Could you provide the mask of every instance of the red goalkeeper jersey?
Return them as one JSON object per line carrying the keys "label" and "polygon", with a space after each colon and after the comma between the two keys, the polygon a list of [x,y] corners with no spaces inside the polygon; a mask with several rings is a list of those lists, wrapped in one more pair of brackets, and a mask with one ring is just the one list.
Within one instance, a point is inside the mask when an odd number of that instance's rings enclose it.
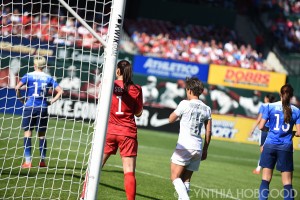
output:
{"label": "red goalkeeper jersey", "polygon": [[134,114],[139,113],[143,108],[142,88],[138,85],[129,85],[128,92],[124,92],[123,87],[123,80],[115,80],[114,85],[112,100],[110,111],[110,115],[109,120],[107,133],[110,134],[127,136],[137,138],[137,127],[135,121]]}

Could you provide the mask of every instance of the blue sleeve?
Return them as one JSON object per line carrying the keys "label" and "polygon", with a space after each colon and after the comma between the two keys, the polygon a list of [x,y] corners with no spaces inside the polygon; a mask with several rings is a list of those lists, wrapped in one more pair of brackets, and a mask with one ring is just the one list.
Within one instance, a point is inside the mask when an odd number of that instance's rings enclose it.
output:
{"label": "blue sleeve", "polygon": [[53,78],[52,76],[51,79],[51,84],[54,90],[59,84],[53,79]]}
{"label": "blue sleeve", "polygon": [[263,119],[268,120],[269,116],[269,105],[270,104],[266,105],[264,109],[263,108],[262,117]]}
{"label": "blue sleeve", "polygon": [[262,104],[259,109],[259,110],[258,114],[262,114],[265,109],[265,105],[263,104]]}
{"label": "blue sleeve", "polygon": [[28,80],[28,77],[26,73],[21,79],[20,81],[24,84],[27,84]]}

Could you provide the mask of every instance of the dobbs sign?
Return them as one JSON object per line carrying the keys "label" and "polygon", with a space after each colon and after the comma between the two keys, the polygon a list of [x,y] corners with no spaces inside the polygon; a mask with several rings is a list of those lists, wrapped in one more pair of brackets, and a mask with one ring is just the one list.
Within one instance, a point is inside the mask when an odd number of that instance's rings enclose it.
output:
{"label": "dobbs sign", "polygon": [[246,69],[232,67],[219,65],[210,65],[208,79],[209,84],[221,85],[225,86],[245,89],[256,90],[271,92],[279,91],[281,86],[285,84],[286,80],[286,75],[284,74],[272,72],[263,71]]}

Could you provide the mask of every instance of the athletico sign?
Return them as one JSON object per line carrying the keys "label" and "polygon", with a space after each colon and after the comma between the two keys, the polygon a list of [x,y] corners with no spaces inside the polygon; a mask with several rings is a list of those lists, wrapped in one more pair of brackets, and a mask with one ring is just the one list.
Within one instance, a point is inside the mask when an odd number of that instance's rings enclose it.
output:
{"label": "athletico sign", "polygon": [[169,78],[178,79],[184,79],[187,77],[198,77],[201,81],[206,82],[207,82],[209,64],[202,64],[186,62],[172,60],[141,56],[135,56],[134,59],[134,63],[133,67],[135,73],[138,73],[147,75],[151,75]]}
{"label": "athletico sign", "polygon": [[286,75],[284,74],[277,73],[264,71],[245,69],[226,66],[210,65],[209,71],[208,82],[210,84],[220,85],[238,88],[256,90],[271,92],[279,91],[281,85],[285,84],[286,80]]}

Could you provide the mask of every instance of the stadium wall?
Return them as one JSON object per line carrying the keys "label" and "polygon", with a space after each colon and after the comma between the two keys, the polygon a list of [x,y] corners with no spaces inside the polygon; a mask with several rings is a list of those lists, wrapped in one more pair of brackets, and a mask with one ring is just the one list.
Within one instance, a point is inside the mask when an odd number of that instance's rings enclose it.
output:
{"label": "stadium wall", "polygon": [[[252,144],[258,144],[260,134],[258,129],[255,129],[254,133],[250,136],[250,132],[256,120],[239,116],[229,115],[224,115],[212,114],[212,139],[219,140]],[[59,100],[54,104],[48,107],[48,111],[51,116],[56,117],[75,119],[77,120],[94,121],[96,114],[96,105],[93,101],[89,102],[77,100],[73,100],[68,98],[64,98]],[[144,111],[141,117],[136,119],[138,127],[151,130],[169,132],[177,135],[179,131],[179,123],[178,121],[173,124],[169,124],[168,117],[174,109],[151,106],[144,106]],[[7,96],[7,99],[0,98],[0,113],[19,115],[21,115],[23,110],[22,103],[16,99],[16,95],[14,89],[0,88],[0,97]],[[300,138],[294,138],[294,149],[300,150]],[[202,135],[204,138],[204,129],[202,129]]]}
{"label": "stadium wall", "polygon": [[[212,107],[212,101],[209,94],[210,85],[222,85],[241,96],[251,98],[253,93],[248,91],[258,90],[262,91],[261,101],[264,95],[269,92],[274,92],[279,100],[278,88],[285,83],[287,77],[283,74],[243,69],[225,66],[220,66],[179,61],[136,55],[136,56],[119,52],[119,59],[127,59],[133,63],[134,71],[134,82],[140,85],[146,85],[147,75],[153,75],[157,76],[158,84],[162,82],[175,82],[179,79],[184,79],[189,76],[196,76],[203,81],[207,92],[204,102]],[[89,81],[89,72],[97,67],[98,63],[102,63],[103,59],[100,52],[96,50],[92,51],[80,48],[66,48],[62,46],[50,44],[51,48],[46,51],[43,43],[32,45],[35,48],[29,49],[25,48],[28,42],[25,38],[22,44],[20,38],[15,37],[10,41],[5,41],[0,45],[2,52],[0,71],[4,69],[8,69],[11,61],[9,51],[9,49],[13,49],[12,53],[20,52],[14,59],[19,59],[21,64],[19,75],[21,77],[26,73],[33,70],[32,66],[33,64],[32,56],[38,53],[43,55],[47,55],[50,73],[56,77],[58,82],[63,78],[67,68],[71,65],[75,66],[79,69],[77,75],[83,81]],[[231,113],[226,115],[221,115],[213,114],[214,124],[213,137],[216,139],[248,143],[258,143],[257,132],[249,139],[249,133],[256,119],[247,117],[243,108],[240,106]],[[88,99],[72,98],[66,97],[49,107],[49,114],[53,116],[72,118],[79,120],[95,120],[95,99],[87,100]],[[146,129],[178,133],[179,127],[178,123],[170,125],[167,118],[173,110],[168,108],[160,107],[159,103],[151,106],[144,105],[144,113],[142,117],[137,119],[138,126]],[[0,105],[4,105],[0,110],[1,113],[22,114],[22,104],[16,98],[14,89],[3,87],[0,90]],[[300,78],[290,76],[288,79],[294,86],[298,90]],[[227,79],[229,73],[235,74],[235,78]],[[164,93],[164,88],[160,88],[159,94]],[[299,143],[295,142],[295,147],[300,148]],[[181,99],[177,97],[176,101],[179,102]],[[253,77],[260,77],[258,80]]]}

